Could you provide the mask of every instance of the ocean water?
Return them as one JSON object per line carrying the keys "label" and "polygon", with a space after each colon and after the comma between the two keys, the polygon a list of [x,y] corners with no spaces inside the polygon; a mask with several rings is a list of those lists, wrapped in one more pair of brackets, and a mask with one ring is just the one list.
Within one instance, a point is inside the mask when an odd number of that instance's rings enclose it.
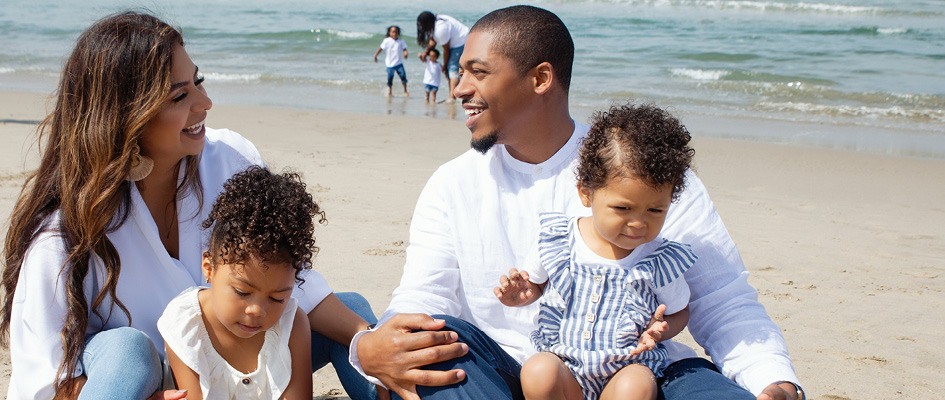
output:
{"label": "ocean water", "polygon": [[[584,120],[595,111],[629,99],[652,102],[674,110],[695,134],[840,148],[918,157],[945,158],[945,0],[653,0],[571,1],[526,2],[555,11],[570,28],[577,49],[570,96],[574,117]],[[264,105],[464,119],[459,105],[423,103],[422,65],[416,58],[415,17],[423,9],[451,15],[470,25],[487,12],[511,3],[494,1],[338,1],[246,0],[164,1],[90,0],[79,3],[54,0],[4,0],[0,5],[0,90],[52,92],[62,64],[79,33],[100,16],[126,9],[147,9],[183,30],[189,53],[205,74],[207,87],[216,104]],[[374,63],[371,56],[391,24],[400,25],[412,56],[406,63],[412,98],[401,98],[396,83],[392,100],[382,96],[386,78],[383,63]],[[447,98],[445,81],[438,98]]]}

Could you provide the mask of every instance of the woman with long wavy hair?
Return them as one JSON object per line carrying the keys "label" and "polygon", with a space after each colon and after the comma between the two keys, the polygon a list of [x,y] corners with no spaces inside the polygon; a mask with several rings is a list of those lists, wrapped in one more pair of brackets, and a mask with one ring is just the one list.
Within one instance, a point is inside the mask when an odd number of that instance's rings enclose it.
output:
{"label": "woman with long wavy hair", "polygon": [[[152,15],[127,11],[101,19],[82,33],[63,68],[54,109],[39,126],[41,157],[39,167],[28,176],[14,208],[4,247],[3,300],[0,312],[0,339],[11,348],[12,374],[7,398],[180,399],[187,394],[163,389],[173,387],[163,370],[164,344],[155,324],[166,306],[180,291],[203,282],[200,268],[205,232],[200,227],[225,180],[247,167],[264,163],[252,143],[232,131],[206,128],[204,122],[212,103],[202,85],[203,79],[187,53],[180,32]],[[317,272],[306,276],[307,285],[295,296],[315,328],[345,348],[352,335],[369,324],[343,305]]]}

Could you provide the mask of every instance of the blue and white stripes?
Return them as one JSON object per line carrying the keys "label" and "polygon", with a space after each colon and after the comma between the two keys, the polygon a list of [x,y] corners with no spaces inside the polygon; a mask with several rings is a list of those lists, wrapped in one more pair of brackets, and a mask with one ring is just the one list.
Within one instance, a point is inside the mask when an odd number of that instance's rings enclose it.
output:
{"label": "blue and white stripes", "polygon": [[640,363],[649,367],[659,377],[667,354],[662,347],[634,356],[628,355],[634,348],[640,335],[659,304],[653,291],[668,284],[680,276],[693,265],[697,258],[687,245],[666,241],[630,268],[615,263],[582,265],[575,262],[571,246],[576,225],[562,214],[548,213],[541,216],[541,228],[539,240],[539,257],[550,277],[540,304],[539,327],[531,336],[537,350],[555,353],[564,360],[584,389],[586,399],[597,399],[606,382],[618,371],[629,364]]}

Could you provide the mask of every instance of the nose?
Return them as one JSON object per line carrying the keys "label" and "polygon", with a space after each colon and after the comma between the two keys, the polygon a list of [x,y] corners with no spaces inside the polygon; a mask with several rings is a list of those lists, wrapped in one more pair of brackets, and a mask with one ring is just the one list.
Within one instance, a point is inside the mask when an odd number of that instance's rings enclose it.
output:
{"label": "nose", "polygon": [[246,305],[245,314],[260,317],[265,317],[266,313],[265,307],[256,302],[252,302]]}
{"label": "nose", "polygon": [[454,97],[462,99],[468,98],[472,96],[472,88],[468,81],[471,78],[465,73],[461,73],[459,80],[453,91]]}
{"label": "nose", "polygon": [[212,101],[207,93],[205,88],[202,85],[198,87],[201,89],[196,91],[195,94],[197,97],[196,101],[193,102],[192,107],[192,111],[197,113],[206,111],[211,109],[213,105]]}

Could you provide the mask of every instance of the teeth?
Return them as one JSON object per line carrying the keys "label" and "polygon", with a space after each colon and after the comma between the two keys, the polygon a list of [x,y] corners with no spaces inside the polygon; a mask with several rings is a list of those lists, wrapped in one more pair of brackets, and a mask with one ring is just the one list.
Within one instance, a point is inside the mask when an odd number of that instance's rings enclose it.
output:
{"label": "teeth", "polygon": [[198,130],[204,125],[205,121],[201,121],[191,126],[187,127],[182,130],[186,131],[190,131],[190,132]]}
{"label": "teeth", "polygon": [[482,112],[482,109],[465,109],[465,114],[468,116],[476,115]]}

